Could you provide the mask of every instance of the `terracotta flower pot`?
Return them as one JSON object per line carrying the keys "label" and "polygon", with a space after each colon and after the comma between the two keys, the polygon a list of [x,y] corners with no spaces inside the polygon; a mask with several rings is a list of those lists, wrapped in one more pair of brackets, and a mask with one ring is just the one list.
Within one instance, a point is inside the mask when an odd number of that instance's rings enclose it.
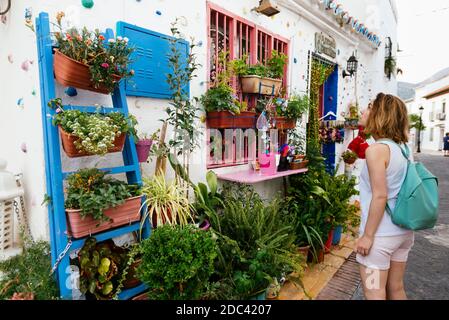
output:
{"label": "terracotta flower pot", "polygon": [[[76,149],[75,142],[79,140],[79,138],[71,134],[66,132],[59,126],[62,144],[64,150],[68,157],[72,158],[93,155],[84,151]],[[114,142],[114,146],[108,150],[109,153],[116,152],[121,152],[124,146],[126,138],[126,134],[122,133],[121,135],[115,138]]]}
{"label": "terracotta flower pot", "polygon": [[[158,227],[157,216],[158,215],[154,214],[151,219],[152,227],[153,229]],[[172,218],[170,209],[168,209],[167,215],[169,220],[172,221]],[[161,217],[162,221],[162,225],[164,225],[167,221],[167,220],[164,215]]]}
{"label": "terracotta flower pot", "polygon": [[87,216],[83,220],[80,214],[81,210],[77,209],[66,209],[66,213],[68,222],[68,234],[74,237],[78,238],[93,234],[119,226],[131,223],[140,220],[141,196],[137,196],[128,199],[122,204],[112,208],[106,209],[103,213],[111,219],[110,221],[103,222],[99,224],[99,220],[94,220],[91,216]]}
{"label": "terracotta flower pot", "polygon": [[[105,94],[109,94],[110,90],[101,85],[96,89],[91,79],[91,74],[88,65],[82,63],[70,58],[59,51],[60,50],[55,49],[54,60],[54,73],[56,81],[65,86],[74,87],[82,89]],[[116,82],[120,81],[120,77],[116,75],[113,75],[114,81]]]}
{"label": "terracotta flower pot", "polygon": [[296,126],[296,119],[290,119],[283,117],[275,117],[276,127],[276,128],[281,130],[288,129],[294,129]]}
{"label": "terracotta flower pot", "polygon": [[309,253],[310,247],[310,245],[306,245],[308,246],[298,247],[297,249],[298,253],[302,255],[307,261],[307,258]]}
{"label": "terracotta flower pot", "polygon": [[313,261],[315,260],[314,254],[313,256],[312,250],[309,250],[307,262],[313,262],[320,263],[324,262],[324,250],[320,250],[317,254],[317,261]]}
{"label": "terracotta flower pot", "polygon": [[306,168],[309,162],[309,160],[304,160],[300,162],[291,162],[290,165],[290,170],[297,170]]}
{"label": "terracotta flower pot", "polygon": [[141,281],[137,278],[136,273],[137,268],[140,264],[143,261],[140,259],[138,259],[135,261],[129,266],[126,280],[123,282],[123,286],[125,289],[129,289],[137,286],[141,284]]}
{"label": "terracotta flower pot", "polygon": [[146,162],[148,158],[151,148],[153,141],[150,139],[146,139],[144,140],[139,140],[136,144],[136,149],[139,163],[140,162]]}
{"label": "terracotta flower pot", "polygon": [[279,92],[282,85],[282,80],[279,79],[267,78],[254,75],[249,75],[245,76],[241,76],[240,79],[243,94],[244,93],[248,93],[257,94],[259,93],[265,95],[275,95]]}
{"label": "terracotta flower pot", "polygon": [[256,116],[255,112],[245,111],[241,112],[238,116],[233,114],[228,111],[217,111],[213,112],[207,112],[207,126],[210,128],[220,129],[247,128],[255,128],[256,122]]}
{"label": "terracotta flower pot", "polygon": [[354,164],[357,159],[353,158],[349,158],[351,159],[346,159],[343,161],[347,164]]}

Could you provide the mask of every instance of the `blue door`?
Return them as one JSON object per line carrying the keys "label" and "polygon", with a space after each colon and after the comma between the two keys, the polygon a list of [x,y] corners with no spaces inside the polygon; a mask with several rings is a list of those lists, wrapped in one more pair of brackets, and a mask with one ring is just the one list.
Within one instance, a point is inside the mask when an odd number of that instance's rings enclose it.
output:
{"label": "blue door", "polygon": [[[334,71],[329,77],[324,84],[323,97],[323,114],[324,116],[330,112],[337,114],[338,87],[338,67],[336,64]],[[330,144],[324,144],[322,149],[323,153],[323,157],[326,157],[325,163],[327,172],[333,174],[335,170],[335,154],[336,150],[335,143]],[[329,116],[322,120],[336,120],[336,117],[332,116]]]}

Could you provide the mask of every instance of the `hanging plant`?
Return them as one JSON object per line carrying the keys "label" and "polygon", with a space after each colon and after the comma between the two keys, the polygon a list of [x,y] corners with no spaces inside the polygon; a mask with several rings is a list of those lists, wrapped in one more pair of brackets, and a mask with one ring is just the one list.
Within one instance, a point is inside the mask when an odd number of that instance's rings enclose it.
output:
{"label": "hanging plant", "polygon": [[315,150],[319,150],[319,102],[320,88],[334,70],[334,66],[324,64],[314,59],[312,62],[311,76],[310,89],[310,101],[309,118],[309,122],[307,128],[307,151],[308,155]]}
{"label": "hanging plant", "polygon": [[390,79],[391,79],[391,75],[395,73],[396,71],[396,61],[395,57],[391,56],[385,59],[385,65],[384,67],[386,76]]}

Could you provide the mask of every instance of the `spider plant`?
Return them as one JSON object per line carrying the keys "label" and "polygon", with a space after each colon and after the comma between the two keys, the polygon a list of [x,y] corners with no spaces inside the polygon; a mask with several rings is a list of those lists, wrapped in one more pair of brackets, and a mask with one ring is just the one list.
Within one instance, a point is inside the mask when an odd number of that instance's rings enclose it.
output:
{"label": "spider plant", "polygon": [[144,209],[144,216],[141,223],[141,228],[148,217],[154,226],[155,222],[157,225],[167,224],[174,225],[186,225],[189,223],[194,221],[194,209],[189,202],[187,195],[187,188],[174,181],[168,183],[163,175],[157,175],[151,178],[143,178],[142,194],[145,196],[141,209]]}

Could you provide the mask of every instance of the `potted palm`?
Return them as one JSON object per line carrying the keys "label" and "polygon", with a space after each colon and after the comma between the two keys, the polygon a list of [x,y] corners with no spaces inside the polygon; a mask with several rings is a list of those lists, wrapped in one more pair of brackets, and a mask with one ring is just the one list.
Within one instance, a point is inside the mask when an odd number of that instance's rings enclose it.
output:
{"label": "potted palm", "polygon": [[70,86],[105,94],[112,92],[117,84],[121,79],[130,77],[134,74],[134,70],[127,70],[130,63],[130,56],[133,51],[128,45],[128,38],[119,37],[106,40],[105,36],[98,31],[100,30],[90,31],[85,27],[81,30],[74,28],[64,31],[61,25],[61,19],[65,16],[61,11],[57,16],[57,24],[59,31],[54,33],[57,47],[54,54],[54,67],[55,79],[64,86]]}
{"label": "potted palm", "polygon": [[109,177],[105,177],[106,173],[97,169],[94,168],[90,169],[82,169],[68,176],[67,181],[67,197],[65,204],[69,230],[69,234],[76,238],[78,238],[103,231],[115,227],[137,221],[140,219],[141,196],[137,185],[129,185],[124,182]]}

